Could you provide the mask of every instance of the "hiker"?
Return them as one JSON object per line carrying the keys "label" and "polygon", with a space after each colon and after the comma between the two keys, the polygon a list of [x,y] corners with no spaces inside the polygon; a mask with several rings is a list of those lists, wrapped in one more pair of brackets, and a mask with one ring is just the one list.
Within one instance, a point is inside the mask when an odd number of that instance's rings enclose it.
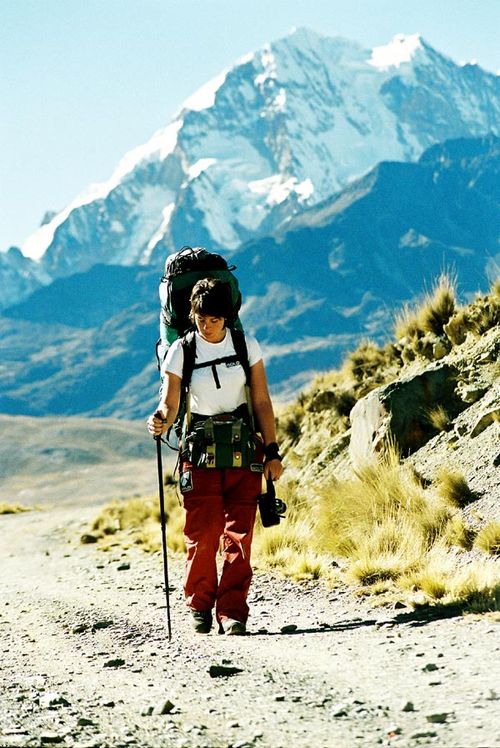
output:
{"label": "hiker", "polygon": [[[186,515],[184,532],[187,549],[184,589],[187,605],[191,609],[194,630],[199,633],[208,633],[212,626],[212,610],[214,606],[220,634],[245,635],[248,613],[247,596],[251,581],[250,551],[258,498],[262,490],[262,472],[266,479],[278,480],[283,470],[276,438],[274,414],[268,388],[260,346],[254,337],[245,335],[250,371],[250,403],[257,430],[262,438],[257,440],[256,453],[251,464],[245,467],[198,467],[185,448],[190,434],[181,445],[180,484]],[[245,372],[241,362],[236,361],[233,333],[229,328],[233,315],[232,305],[224,283],[214,278],[204,278],[195,284],[190,297],[191,307],[190,318],[195,327],[196,366],[192,373],[188,407],[192,427],[201,424],[202,430],[212,416],[218,416],[218,420],[237,416],[247,423],[250,419],[245,387]],[[166,381],[157,411],[148,418],[148,431],[156,437],[166,432],[174,424],[180,405],[184,355],[182,339],[178,339],[170,346],[162,368]],[[216,558],[222,536],[223,542],[223,568],[218,582]]]}

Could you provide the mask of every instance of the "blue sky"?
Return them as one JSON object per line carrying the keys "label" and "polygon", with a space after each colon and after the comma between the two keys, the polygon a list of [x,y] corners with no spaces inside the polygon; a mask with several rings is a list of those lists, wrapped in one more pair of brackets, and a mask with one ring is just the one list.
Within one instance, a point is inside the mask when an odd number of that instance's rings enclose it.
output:
{"label": "blue sky", "polygon": [[293,26],[307,26],[325,34],[345,36],[371,47],[388,42],[397,33],[421,33],[431,45],[459,62],[473,60],[493,72],[500,71],[500,0],[0,0],[0,99],[3,111],[0,120],[0,251],[21,243],[39,224],[46,210],[60,210],[90,183],[106,180],[124,153],[142,143],[173,117],[180,105],[193,91],[246,53],[288,33]]}

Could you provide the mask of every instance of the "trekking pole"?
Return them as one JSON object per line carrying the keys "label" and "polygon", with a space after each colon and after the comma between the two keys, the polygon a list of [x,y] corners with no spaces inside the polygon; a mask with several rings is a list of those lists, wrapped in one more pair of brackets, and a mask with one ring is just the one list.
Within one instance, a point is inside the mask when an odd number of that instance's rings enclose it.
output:
{"label": "trekking pole", "polygon": [[163,559],[166,602],[168,631],[168,639],[171,640],[171,627],[170,608],[169,591],[168,562],[166,536],[166,520],[164,500],[163,475],[162,465],[161,444],[161,436],[155,436],[157,451],[157,459],[160,507],[162,537]]}

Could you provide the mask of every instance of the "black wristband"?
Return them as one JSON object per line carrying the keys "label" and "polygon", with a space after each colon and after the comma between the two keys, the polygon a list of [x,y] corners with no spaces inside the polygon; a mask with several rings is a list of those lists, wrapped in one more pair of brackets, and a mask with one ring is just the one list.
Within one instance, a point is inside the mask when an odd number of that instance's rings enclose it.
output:
{"label": "black wristband", "polygon": [[282,460],[281,454],[280,456],[279,452],[279,448],[277,442],[273,442],[264,447],[265,462],[275,459]]}

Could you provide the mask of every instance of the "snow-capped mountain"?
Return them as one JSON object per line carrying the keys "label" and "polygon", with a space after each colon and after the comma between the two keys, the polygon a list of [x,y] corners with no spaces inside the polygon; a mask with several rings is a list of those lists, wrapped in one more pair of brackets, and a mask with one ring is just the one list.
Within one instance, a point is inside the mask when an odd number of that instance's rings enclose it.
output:
{"label": "snow-capped mountain", "polygon": [[200,244],[227,252],[238,248],[248,240],[275,233],[294,215],[321,202],[383,160],[414,161],[429,145],[450,138],[479,136],[491,132],[500,134],[500,78],[474,65],[461,66],[434,50],[420,36],[396,36],[388,45],[369,50],[354,42],[301,29],[242,59],[187,100],[173,121],[144,144],[126,155],[108,182],[94,185],[29,237],[21,249],[26,257],[36,261],[43,273],[55,278],[85,270],[97,263],[160,265],[165,255],[185,244]]}
{"label": "snow-capped mountain", "polygon": [[[263,346],[267,375],[274,395],[286,397],[296,392],[318,372],[338,365],[345,351],[354,350],[359,339],[368,336],[381,341],[391,336],[394,310],[424,290],[430,290],[443,269],[457,277],[459,298],[468,299],[500,276],[500,138],[491,135],[483,138],[451,140],[427,150],[417,162],[384,162],[334,196],[296,216],[280,234],[250,242],[232,255],[244,297],[241,315],[246,330],[255,333]],[[31,415],[75,414],[142,418],[157,404],[158,374],[153,357],[158,330],[158,270],[150,266],[118,266],[99,264],[84,272],[58,279],[0,315],[0,412]]]}

